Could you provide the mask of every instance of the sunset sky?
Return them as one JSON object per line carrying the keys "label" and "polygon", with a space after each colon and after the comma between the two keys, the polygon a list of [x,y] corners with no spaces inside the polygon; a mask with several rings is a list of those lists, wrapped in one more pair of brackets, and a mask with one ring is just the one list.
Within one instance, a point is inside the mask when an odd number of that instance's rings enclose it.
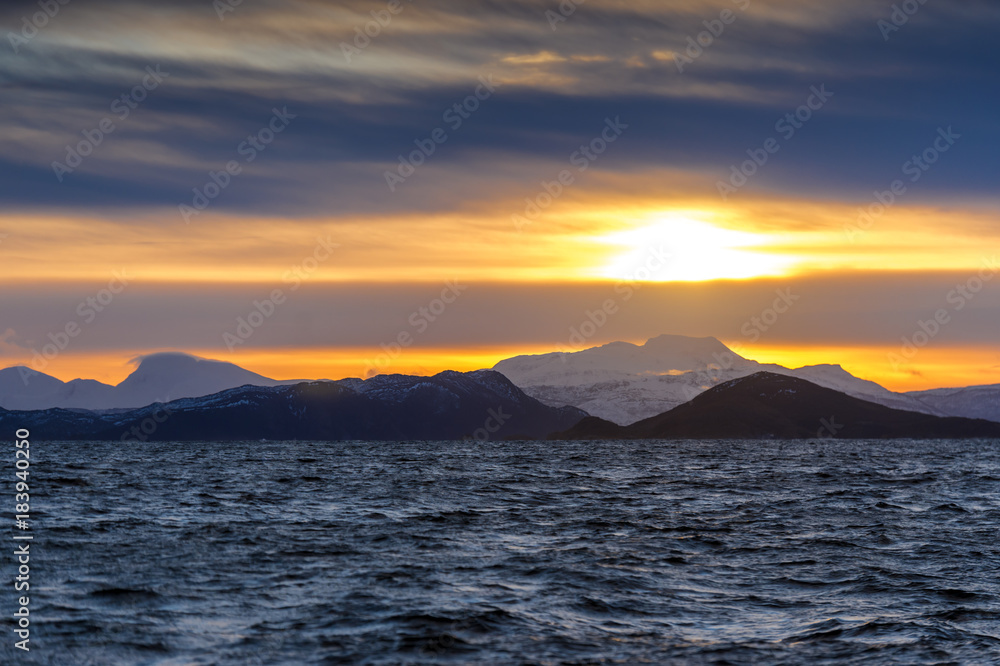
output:
{"label": "sunset sky", "polygon": [[[372,371],[420,373],[481,368],[514,354],[580,349],[616,340],[640,341],[664,333],[717,337],[748,358],[794,366],[831,362],[895,390],[1000,382],[1000,134],[996,69],[1000,6],[992,1],[897,3],[862,0],[565,1],[415,0],[356,2],[190,0],[149,3],[75,0],[42,17],[37,1],[0,6],[0,285],[0,367],[25,364],[65,380],[81,376],[117,383],[141,354],[176,349],[232,362],[276,378],[364,376]],[[590,336],[575,334],[611,301],[614,308]],[[44,359],[45,345],[66,347]]]}

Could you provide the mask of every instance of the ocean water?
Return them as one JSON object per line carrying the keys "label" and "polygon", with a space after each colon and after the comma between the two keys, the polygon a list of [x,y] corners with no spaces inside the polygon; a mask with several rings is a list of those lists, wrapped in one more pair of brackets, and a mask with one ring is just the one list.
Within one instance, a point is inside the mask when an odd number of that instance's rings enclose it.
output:
{"label": "ocean water", "polygon": [[2,664],[885,664],[1000,664],[1000,441],[639,442],[155,443],[49,443],[32,440],[31,653],[13,649],[12,556],[3,555]]}

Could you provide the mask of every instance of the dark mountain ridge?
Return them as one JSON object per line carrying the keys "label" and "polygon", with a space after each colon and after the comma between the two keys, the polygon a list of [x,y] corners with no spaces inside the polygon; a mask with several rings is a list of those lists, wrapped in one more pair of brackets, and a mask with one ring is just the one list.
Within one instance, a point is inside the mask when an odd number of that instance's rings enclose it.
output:
{"label": "dark mountain ridge", "polygon": [[333,382],[308,382],[276,387],[245,386],[198,398],[188,398],[121,412],[95,412],[83,410],[52,409],[37,411],[0,411],[0,428],[28,428],[36,436],[51,440],[124,440],[223,441],[263,439],[311,440],[416,440],[541,438],[556,430],[567,429],[587,414],[572,407],[552,408],[528,397],[501,374],[489,370],[466,373],[447,371],[431,377],[381,375],[364,381],[356,379]]}
{"label": "dark mountain ridge", "polygon": [[662,414],[625,426],[588,416],[572,428],[552,436],[559,439],[604,439],[611,438],[644,439],[695,439],[852,438],[957,438],[1000,437],[1000,423],[959,417],[942,417],[894,409],[856,398],[802,379],[768,372],[760,372],[721,384]]}
{"label": "dark mountain ridge", "polygon": [[103,412],[63,409],[32,411],[0,411],[0,427],[30,429],[35,436],[51,440],[193,441],[272,440],[366,440],[531,439],[549,436],[560,439],[634,439],[963,438],[1000,437],[1000,423],[957,417],[940,417],[895,409],[858,399],[795,377],[763,372],[726,382],[665,413],[623,427],[571,407],[553,408],[529,397],[499,372],[485,370],[467,373],[449,371],[430,377],[383,375],[366,380],[354,379],[267,387],[247,385],[199,398],[187,398],[132,410]]}

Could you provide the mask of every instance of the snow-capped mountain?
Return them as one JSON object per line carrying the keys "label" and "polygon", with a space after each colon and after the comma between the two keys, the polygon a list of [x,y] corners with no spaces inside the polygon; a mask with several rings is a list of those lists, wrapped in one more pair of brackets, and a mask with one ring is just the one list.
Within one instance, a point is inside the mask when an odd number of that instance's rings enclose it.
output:
{"label": "snow-capped mountain", "polygon": [[906,395],[944,413],[951,415],[1000,421],[1000,384],[974,386],[959,388],[946,388],[908,392],[904,395]]}
{"label": "snow-capped mountain", "polygon": [[855,377],[838,365],[818,365],[792,369],[773,364],[762,364],[738,355],[714,337],[699,338],[673,335],[661,335],[641,345],[624,342],[615,342],[577,352],[518,356],[498,362],[493,369],[505,375],[529,395],[553,406],[572,405],[593,415],[623,426],[662,413],[688,401],[705,391],[721,383],[763,371],[792,376],[866,400],[897,409],[943,415],[936,406],[904,394],[894,393],[875,383]]}
{"label": "snow-capped mountain", "polygon": [[757,363],[736,355],[717,339],[710,337],[700,338],[672,335],[661,335],[641,345],[624,342],[613,342],[602,346],[569,353],[561,352],[513,357],[499,362],[494,369],[506,375],[516,384],[564,386],[576,386],[598,382],[618,380],[624,376],[678,376],[685,372],[703,370],[712,366],[731,366],[735,371],[759,367]]}
{"label": "snow-capped mountain", "polygon": [[[553,407],[572,406],[622,426],[650,417],[687,402],[715,385],[763,371],[795,377],[891,408],[943,416],[960,416],[1000,421],[1000,385],[895,393],[875,383],[855,377],[838,365],[815,365],[792,369],[773,364],[762,364],[738,355],[716,339],[661,335],[641,345],[624,342],[615,342],[577,352],[519,356],[503,360],[493,367],[527,394]],[[182,353],[170,352],[142,356],[134,372],[116,387],[86,378],[66,382],[22,366],[0,370],[0,408],[23,411],[52,409],[125,410],[185,398],[197,398],[248,385],[266,387],[297,384],[305,380],[275,380],[225,362],[204,359]],[[391,374],[371,383],[352,378],[338,382],[360,393],[394,392],[393,383],[405,380]]]}
{"label": "snow-capped mountain", "polygon": [[120,384],[113,386],[92,380],[78,379],[66,382],[25,367],[16,367],[0,370],[0,407],[10,410],[39,410],[57,408],[96,410],[131,409],[182,398],[205,396],[244,385],[273,386],[298,383],[296,381],[277,381],[249,371],[231,363],[204,359],[183,353],[169,352],[140,357],[138,367]]}

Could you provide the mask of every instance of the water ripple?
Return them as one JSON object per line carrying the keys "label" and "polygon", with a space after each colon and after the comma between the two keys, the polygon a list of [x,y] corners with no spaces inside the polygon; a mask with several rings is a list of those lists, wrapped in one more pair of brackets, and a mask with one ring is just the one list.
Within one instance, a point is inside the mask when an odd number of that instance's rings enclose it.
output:
{"label": "water ripple", "polygon": [[[33,443],[32,480],[37,536],[32,546],[32,653],[15,653],[9,639],[0,644],[0,662],[50,664],[375,664],[1000,663],[1000,553],[995,536],[1000,525],[1000,449],[997,442],[836,442],[713,442],[307,443],[285,442],[214,444]],[[3,560],[3,576],[14,576],[9,557]]]}

